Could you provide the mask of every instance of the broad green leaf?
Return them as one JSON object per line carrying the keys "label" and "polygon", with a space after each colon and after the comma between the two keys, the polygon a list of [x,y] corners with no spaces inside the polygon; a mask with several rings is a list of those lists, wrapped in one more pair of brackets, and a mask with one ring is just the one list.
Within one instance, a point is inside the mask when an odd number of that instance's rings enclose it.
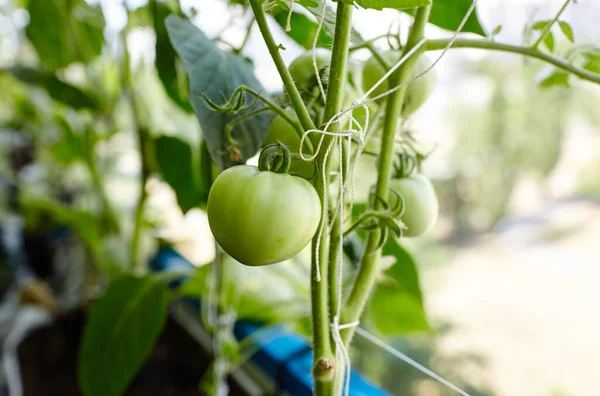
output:
{"label": "broad green leaf", "polygon": [[178,203],[184,213],[193,208],[205,205],[208,195],[208,181],[200,180],[199,175],[193,170],[197,168],[193,159],[192,149],[188,143],[176,137],[170,136],[161,136],[155,140],[155,152],[157,165],[165,181],[172,187],[176,194]]}
{"label": "broad green leaf", "polygon": [[192,23],[175,15],[169,15],[165,20],[171,42],[185,65],[190,81],[190,99],[199,121],[213,161],[222,170],[245,161],[256,154],[264,139],[272,116],[264,112],[236,123],[231,132],[231,138],[235,140],[236,147],[232,146],[233,142],[225,137],[226,126],[237,119],[246,116],[249,112],[264,108],[264,104],[257,100],[250,94],[244,94],[246,106],[254,102],[253,108],[235,113],[215,112],[206,106],[203,95],[216,104],[222,104],[228,101],[237,88],[243,85],[248,86],[258,92],[263,92],[263,89],[253,73],[252,66],[243,58],[235,54],[221,50]]}
{"label": "broad green leaf", "polygon": [[35,69],[23,66],[15,66],[9,69],[14,77],[21,81],[29,84],[38,86],[46,90],[53,99],[77,109],[87,108],[94,110],[98,110],[101,106],[93,96],[79,88],[65,82],[61,80],[52,73],[45,72]]}
{"label": "broad green leaf", "polygon": [[50,69],[56,69],[63,68],[74,62],[82,62],[86,63],[90,61],[101,53],[104,40],[103,31],[105,22],[101,9],[90,5],[81,0],[30,0],[28,10],[30,17],[30,21],[26,29],[27,36],[33,45],[42,63]]}
{"label": "broad green leaf", "polygon": [[573,31],[569,23],[568,23],[564,21],[559,21],[559,26],[564,35],[566,36],[569,41],[574,42],[574,36]]}
{"label": "broad green leaf", "polygon": [[163,3],[155,1],[151,4],[153,24],[156,35],[155,55],[155,64],[159,77],[168,96],[181,108],[185,111],[190,113],[194,110],[189,101],[189,80],[184,67],[170,41],[165,24],[165,18],[171,14],[171,10]]}
{"label": "broad green leaf", "polygon": [[546,88],[554,86],[563,86],[568,87],[570,86],[569,81],[569,73],[561,71],[554,71],[548,76],[541,80],[539,84],[541,88]]}
{"label": "broad green leaf", "polygon": [[151,277],[137,278],[128,275],[112,282],[103,296],[93,304],[84,332],[81,345],[78,377],[83,396],[118,396],[124,394],[126,388],[151,352],[151,351],[166,321],[168,296],[165,284]]}
{"label": "broad green leaf", "polygon": [[396,9],[412,9],[420,7],[431,4],[431,0],[343,0],[344,3],[349,4],[355,4],[363,8],[381,10],[385,8]]}
{"label": "broad green leaf", "polygon": [[[429,22],[444,29],[452,31],[456,31],[472,4],[472,0],[433,0]],[[481,25],[477,15],[477,7],[468,18],[461,32],[468,32],[477,34],[482,36],[486,36],[486,32]],[[411,10],[403,10],[412,15],[415,13]]]}
{"label": "broad green leaf", "polygon": [[397,260],[384,274],[384,279],[377,284],[370,302],[368,314],[369,318],[381,333],[387,335],[395,335],[428,330],[429,327],[424,309],[422,296],[417,268],[413,257],[393,238],[389,238],[383,248],[382,256],[393,256]]}
{"label": "broad green leaf", "polygon": [[[318,24],[302,13],[292,12],[290,22],[291,31],[285,33],[305,49],[310,49],[313,47],[314,37],[318,29]],[[321,48],[331,48],[333,41],[332,37],[327,32],[325,29],[321,29],[316,45]],[[280,26],[285,29],[287,25],[288,11],[284,10],[279,10],[273,14],[273,16]]]}

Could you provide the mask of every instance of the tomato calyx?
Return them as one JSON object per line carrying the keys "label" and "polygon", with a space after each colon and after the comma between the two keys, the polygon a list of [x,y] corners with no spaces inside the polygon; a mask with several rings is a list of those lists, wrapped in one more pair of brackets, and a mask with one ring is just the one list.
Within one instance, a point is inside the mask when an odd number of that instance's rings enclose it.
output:
{"label": "tomato calyx", "polygon": [[263,148],[260,154],[258,164],[258,169],[261,171],[268,171],[276,173],[287,173],[291,164],[291,153],[288,147],[284,144],[278,141],[277,143],[269,144]]}
{"label": "tomato calyx", "polygon": [[403,151],[397,154],[397,161],[395,161],[394,166],[395,170],[394,174],[394,178],[404,178],[408,177],[414,173],[419,166],[419,161],[417,157],[405,151]]}

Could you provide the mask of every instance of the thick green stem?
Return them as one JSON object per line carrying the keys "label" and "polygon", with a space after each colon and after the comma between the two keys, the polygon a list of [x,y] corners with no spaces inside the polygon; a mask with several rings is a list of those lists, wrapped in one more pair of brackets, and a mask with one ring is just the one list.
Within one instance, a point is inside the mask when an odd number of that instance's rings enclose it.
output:
{"label": "thick green stem", "polygon": [[[583,79],[600,84],[600,75],[580,68],[573,65],[564,60],[547,53],[541,52],[532,48],[495,42],[496,41],[477,39],[467,39],[459,38],[454,41],[451,48],[469,48],[493,50],[519,54],[539,59],[551,64],[559,68],[569,72]],[[439,39],[435,40],[428,40],[425,46],[425,51],[442,50],[450,43],[450,39]]]}
{"label": "thick green stem", "polygon": [[290,101],[302,125],[305,130],[314,129],[314,124],[306,107],[303,102],[300,94],[293,81],[293,79],[279,51],[282,48],[276,42],[270,30],[265,13],[262,6],[262,0],[248,0],[253,11],[255,19],[270,54],[274,62],[282,80],[286,91],[290,99]]}
{"label": "thick green stem", "polygon": [[[380,229],[374,229],[368,233],[365,253],[362,258],[358,276],[341,315],[340,323],[351,323],[359,320],[375,283],[379,268],[381,250],[377,248],[380,237]],[[378,177],[376,187],[376,195],[386,201],[388,196],[389,184],[393,169],[393,157],[396,132],[401,113],[407,85],[404,85],[389,96],[387,100],[383,134],[381,144],[381,152],[378,164]],[[428,22],[431,6],[424,6],[417,11],[404,51],[405,55],[423,39],[425,26]],[[390,87],[395,86],[411,77],[414,66],[422,50],[416,52],[401,65],[390,77]],[[350,342],[353,334],[353,328],[349,328],[342,331],[341,336],[347,346]],[[372,209],[379,209],[382,205],[381,200],[375,199],[372,204]]]}
{"label": "thick green stem", "polygon": [[[328,213],[323,215],[322,235],[315,235],[312,246],[313,254],[311,270],[311,294],[313,318],[313,340],[315,356],[313,371],[315,378],[315,395],[329,395],[333,393],[335,366],[329,363],[334,362],[334,352],[331,345],[328,294],[329,276],[328,278],[329,250]],[[340,112],[342,107],[344,87],[347,79],[347,62],[350,39],[353,7],[338,1],[336,16],[336,23],[330,69],[330,74],[323,120],[327,122]],[[317,168],[325,167],[325,179],[319,171],[314,183],[323,207],[327,204],[328,192],[329,158],[324,158],[327,150],[334,140],[332,136],[323,135],[323,144],[316,160]],[[336,131],[338,126],[335,121],[330,127],[330,131]],[[319,257],[319,269],[316,265],[317,253]]]}

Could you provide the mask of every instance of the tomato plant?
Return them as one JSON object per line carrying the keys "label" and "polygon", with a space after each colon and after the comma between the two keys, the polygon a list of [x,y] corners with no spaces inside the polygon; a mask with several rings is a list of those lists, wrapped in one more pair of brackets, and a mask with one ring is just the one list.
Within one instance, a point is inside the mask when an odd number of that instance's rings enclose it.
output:
{"label": "tomato plant", "polygon": [[321,212],[320,200],[313,186],[305,179],[284,173],[277,173],[266,170],[262,171],[252,166],[242,165],[227,169],[217,177],[209,193],[207,210],[210,227],[218,243],[228,254],[241,263],[253,266],[260,266],[280,262],[295,256],[307,245],[314,235],[319,224]]}
{"label": "tomato plant", "polygon": [[[406,117],[412,114],[424,104],[432,93],[435,87],[436,81],[436,77],[435,72],[430,72],[413,81],[408,84],[402,110],[402,116]],[[386,71],[375,57],[371,57],[364,65],[363,74],[363,90],[367,91],[385,75]],[[414,67],[413,75],[420,74],[430,67],[430,63],[426,56],[420,56]],[[383,58],[391,65],[397,62],[401,56],[401,52],[392,50],[382,53]],[[390,86],[388,81],[384,81],[371,93],[371,97],[375,97],[389,90]]]}
{"label": "tomato plant", "polygon": [[[473,0],[345,0],[333,2],[310,0],[221,0],[244,19],[245,35],[213,34],[196,26],[195,11],[181,7],[178,0],[138,2],[145,4],[134,10],[120,4],[128,19],[124,27],[106,23],[103,8],[84,0],[3,1],[0,18],[11,19],[1,37],[11,49],[28,48],[23,57],[2,53],[2,82],[11,81],[3,98],[16,109],[13,119],[2,118],[2,125],[24,130],[40,145],[60,140],[51,155],[64,167],[48,173],[61,180],[62,170],[77,161],[85,165],[95,197],[97,223],[63,206],[45,205],[45,210],[82,234],[100,272],[113,279],[125,275],[145,273],[144,232],[150,229],[148,195],[158,177],[173,190],[182,213],[195,209],[206,210],[219,253],[209,268],[219,271],[223,255],[250,266],[260,266],[294,258],[313,239],[310,274],[315,394],[339,396],[344,368],[338,358],[343,348],[348,350],[355,328],[353,324],[339,329],[331,323],[358,324],[373,293],[381,284],[381,256],[395,256],[396,283],[411,282],[406,288],[388,284],[380,300],[410,301],[417,317],[406,320],[407,325],[426,322],[416,268],[397,240],[426,234],[436,222],[439,210],[438,198],[429,178],[411,171],[392,179],[395,154],[420,145],[403,122],[427,101],[436,85],[436,70],[430,70],[431,60],[455,48],[475,48],[511,52],[545,61],[553,67],[539,86],[570,85],[571,75],[600,84],[598,48],[574,44],[573,29],[561,16],[569,0],[554,18],[536,22],[524,29],[535,39],[522,45],[500,43],[480,25]],[[133,134],[122,141],[134,142],[140,158],[136,202],[131,205],[116,205],[105,187],[106,166],[114,161],[96,159],[96,151],[108,152],[95,143],[113,138],[117,132]],[[353,28],[353,13],[362,8],[408,13],[412,22],[406,38],[390,33],[369,39]],[[95,368],[106,360],[88,356],[86,396],[121,394],[152,344],[147,340],[131,361],[113,365],[120,383],[110,392],[103,390]],[[250,34],[259,31],[281,80],[276,93],[264,87],[271,73],[256,73],[256,55],[249,50]],[[412,77],[419,77],[386,97],[353,110],[356,124],[339,114],[355,104],[402,56],[407,58],[370,96],[376,96]],[[162,308],[168,300],[161,280],[149,282],[133,277],[116,285],[109,301],[119,301],[120,288],[135,288],[142,297],[155,297]],[[132,63],[129,45],[135,30],[152,31],[155,54]],[[127,244],[121,270],[108,272],[101,263],[111,261],[109,238]],[[358,244],[351,259],[357,269],[338,291],[337,278],[348,255],[343,246],[351,239]],[[282,55],[292,40],[306,51],[288,65]],[[432,39],[425,34],[428,23],[452,32],[445,38]],[[101,320],[120,315],[91,315],[104,325],[98,337],[110,330],[115,323]],[[166,309],[152,311],[155,328],[147,334],[157,333]],[[555,50],[555,36],[559,29],[570,43],[561,43],[562,58]],[[299,158],[300,138],[309,131],[302,153],[315,158],[310,162]],[[112,307],[101,308],[129,310],[128,319],[136,319],[138,306]],[[490,142],[506,140],[502,129],[490,133]],[[136,207],[131,217],[116,214],[120,207]],[[258,168],[246,164],[263,148]],[[291,159],[279,144],[280,155],[272,150],[278,141],[289,148]],[[119,334],[111,339],[113,350],[121,351]],[[121,219],[133,218],[132,227],[121,227]],[[174,135],[196,128],[196,136]],[[274,37],[273,23],[285,28]],[[331,160],[327,161],[324,147],[332,147]],[[120,326],[123,333],[141,326]],[[319,91],[317,75],[323,84],[324,95]],[[497,84],[500,92],[505,82],[501,77]],[[228,305],[218,300],[218,311]],[[400,221],[407,227],[400,234]],[[356,148],[366,144],[363,154]],[[548,152],[541,144],[538,152]]]}

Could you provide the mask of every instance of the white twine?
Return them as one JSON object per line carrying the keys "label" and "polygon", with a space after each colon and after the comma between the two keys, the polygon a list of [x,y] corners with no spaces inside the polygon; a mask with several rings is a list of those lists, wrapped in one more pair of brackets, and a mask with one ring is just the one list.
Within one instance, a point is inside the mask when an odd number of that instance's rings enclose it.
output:
{"label": "white twine", "polygon": [[451,389],[464,396],[470,396],[469,394],[452,383],[434,372],[415,361],[403,353],[392,347],[390,345],[376,337],[372,334],[361,328],[357,327],[355,332],[391,354],[425,374]]}

